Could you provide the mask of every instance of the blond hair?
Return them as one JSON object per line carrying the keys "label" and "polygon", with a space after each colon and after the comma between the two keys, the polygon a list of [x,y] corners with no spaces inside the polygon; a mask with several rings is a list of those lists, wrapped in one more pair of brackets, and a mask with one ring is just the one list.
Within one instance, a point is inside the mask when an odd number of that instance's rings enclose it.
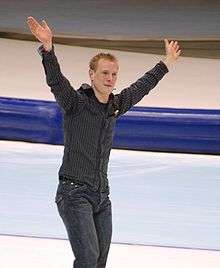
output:
{"label": "blond hair", "polygon": [[118,62],[117,58],[113,55],[109,53],[99,53],[93,57],[92,58],[89,63],[89,68],[94,71],[96,71],[98,64],[99,60],[102,59],[108,60],[114,62],[118,63]]}

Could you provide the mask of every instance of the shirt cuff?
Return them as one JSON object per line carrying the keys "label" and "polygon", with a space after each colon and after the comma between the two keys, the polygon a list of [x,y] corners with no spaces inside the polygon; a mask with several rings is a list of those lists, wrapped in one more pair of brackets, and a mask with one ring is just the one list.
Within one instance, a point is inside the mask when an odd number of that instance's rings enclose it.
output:
{"label": "shirt cuff", "polygon": [[51,47],[53,48],[49,51],[46,50],[42,44],[37,50],[42,59],[49,56],[50,58],[54,53],[54,46]]}
{"label": "shirt cuff", "polygon": [[166,64],[162,61],[159,62],[159,63],[165,73],[169,72],[169,70]]}

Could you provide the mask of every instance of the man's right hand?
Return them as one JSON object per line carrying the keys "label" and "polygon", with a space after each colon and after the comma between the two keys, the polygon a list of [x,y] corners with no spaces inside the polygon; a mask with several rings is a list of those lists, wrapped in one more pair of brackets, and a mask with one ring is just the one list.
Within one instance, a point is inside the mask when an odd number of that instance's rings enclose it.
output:
{"label": "man's right hand", "polygon": [[45,49],[45,50],[50,51],[52,48],[52,36],[53,38],[52,32],[48,26],[46,22],[46,21],[43,20],[40,25],[33,17],[28,17],[27,20],[28,25],[31,31],[36,38],[41,42],[42,42]]}

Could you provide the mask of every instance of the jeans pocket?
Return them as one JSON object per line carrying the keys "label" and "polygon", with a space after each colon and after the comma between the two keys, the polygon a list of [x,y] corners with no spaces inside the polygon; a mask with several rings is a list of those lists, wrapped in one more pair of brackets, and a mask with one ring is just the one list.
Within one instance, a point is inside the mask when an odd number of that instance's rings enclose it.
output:
{"label": "jeans pocket", "polygon": [[79,193],[83,191],[87,188],[87,185],[84,184],[84,185],[76,183],[75,183],[73,184],[72,184],[68,192],[69,197],[70,196],[76,193]]}
{"label": "jeans pocket", "polygon": [[79,193],[84,191],[87,187],[87,185],[83,183],[74,182],[68,181],[60,181],[59,186],[58,184],[57,194],[57,198],[58,200],[72,195],[76,193]]}

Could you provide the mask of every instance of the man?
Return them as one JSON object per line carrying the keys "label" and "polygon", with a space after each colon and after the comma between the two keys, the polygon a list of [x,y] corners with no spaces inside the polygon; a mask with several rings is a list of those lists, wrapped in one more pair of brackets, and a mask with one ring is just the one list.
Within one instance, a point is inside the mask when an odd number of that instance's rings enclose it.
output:
{"label": "man", "polygon": [[159,62],[156,66],[119,94],[113,95],[112,91],[116,83],[119,68],[117,59],[112,54],[100,53],[91,59],[89,67],[89,74],[92,85],[84,84],[76,91],[72,88],[69,82],[62,74],[52,44],[52,33],[45,21],[40,24],[32,17],[28,17],[28,24],[31,31],[42,44],[39,49],[46,76],[47,83],[64,113],[64,152],[63,161],[59,173],[59,183],[56,196],[56,201],[59,213],[65,225],[75,258],[74,268],[102,268],[106,266],[107,257],[110,245],[112,232],[112,220],[111,203],[109,199],[109,188],[107,176],[107,170],[116,119],[127,111],[153,89],[156,85],[168,71],[168,66],[176,61],[180,54],[179,46],[177,42],[165,40],[166,54],[165,60]]}

